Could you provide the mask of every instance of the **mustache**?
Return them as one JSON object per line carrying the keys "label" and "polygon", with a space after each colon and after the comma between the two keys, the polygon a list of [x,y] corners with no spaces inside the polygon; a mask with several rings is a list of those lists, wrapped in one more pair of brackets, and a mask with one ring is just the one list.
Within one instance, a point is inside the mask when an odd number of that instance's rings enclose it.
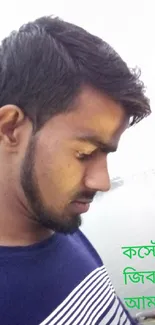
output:
{"label": "mustache", "polygon": [[76,201],[85,200],[93,200],[96,194],[96,192],[88,192],[84,191],[86,192],[79,193],[74,200]]}

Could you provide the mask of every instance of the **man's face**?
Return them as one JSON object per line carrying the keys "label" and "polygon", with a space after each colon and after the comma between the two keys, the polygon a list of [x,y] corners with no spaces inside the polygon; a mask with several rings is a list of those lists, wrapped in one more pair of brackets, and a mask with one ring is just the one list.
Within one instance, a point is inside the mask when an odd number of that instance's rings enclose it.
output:
{"label": "man's face", "polygon": [[80,214],[86,212],[97,191],[105,191],[109,190],[110,184],[107,166],[107,154],[116,150],[121,135],[128,125],[128,120],[125,116],[124,110],[117,104],[102,94],[90,88],[87,88],[81,92],[76,101],[75,108],[71,112],[53,117],[30,139],[28,147],[26,151],[24,160],[22,161],[20,178],[23,190],[33,213],[31,217],[43,225],[56,231],[65,232],[71,232],[77,230],[81,223],[81,219]]}

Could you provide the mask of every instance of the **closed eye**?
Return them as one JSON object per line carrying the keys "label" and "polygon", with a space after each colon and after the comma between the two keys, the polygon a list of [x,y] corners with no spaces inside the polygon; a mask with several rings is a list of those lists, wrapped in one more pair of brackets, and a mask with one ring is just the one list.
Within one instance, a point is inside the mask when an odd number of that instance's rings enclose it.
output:
{"label": "closed eye", "polygon": [[86,153],[78,152],[77,155],[77,159],[81,161],[87,161],[93,157],[98,151],[103,154],[107,156],[109,153],[109,151],[105,149],[104,151],[104,149],[100,150],[97,149],[92,152],[87,154]]}
{"label": "closed eye", "polygon": [[82,153],[78,153],[77,158],[77,159],[81,161],[85,161],[89,160],[92,156],[94,152],[88,154]]}

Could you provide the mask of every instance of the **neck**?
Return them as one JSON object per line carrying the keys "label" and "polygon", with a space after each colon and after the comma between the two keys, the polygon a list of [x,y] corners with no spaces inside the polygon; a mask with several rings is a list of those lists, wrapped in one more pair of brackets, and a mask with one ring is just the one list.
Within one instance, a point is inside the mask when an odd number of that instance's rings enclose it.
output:
{"label": "neck", "polygon": [[0,188],[0,246],[24,246],[31,245],[44,240],[50,237],[53,233],[53,231],[45,228],[40,225],[32,220],[31,220],[29,212],[26,208],[26,204],[22,204],[20,200],[13,194],[13,189],[9,188],[9,190],[5,191]]}

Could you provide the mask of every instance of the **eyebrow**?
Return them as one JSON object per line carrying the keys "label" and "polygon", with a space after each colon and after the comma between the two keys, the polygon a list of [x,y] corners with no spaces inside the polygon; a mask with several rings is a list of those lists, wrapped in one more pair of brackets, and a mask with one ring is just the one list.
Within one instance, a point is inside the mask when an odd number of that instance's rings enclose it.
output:
{"label": "eyebrow", "polygon": [[98,147],[105,153],[109,153],[116,152],[117,150],[117,146],[111,145],[113,144],[103,142],[101,139],[96,136],[92,135],[79,135],[81,136],[77,136],[76,139],[77,140],[81,142],[85,142],[90,143],[96,146],[97,147]]}

